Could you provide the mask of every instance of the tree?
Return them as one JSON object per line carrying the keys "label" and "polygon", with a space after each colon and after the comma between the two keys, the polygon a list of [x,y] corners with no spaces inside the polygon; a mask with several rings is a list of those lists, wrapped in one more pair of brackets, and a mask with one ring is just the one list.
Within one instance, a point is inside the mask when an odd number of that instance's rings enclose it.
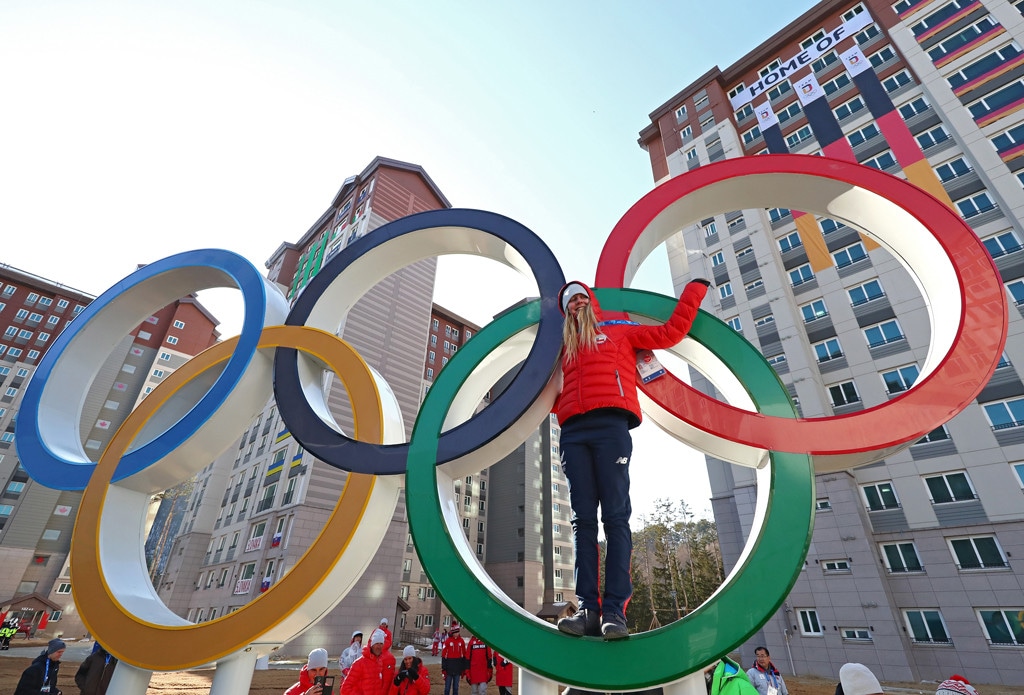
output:
{"label": "tree", "polygon": [[651,517],[643,520],[644,528],[634,534],[634,557],[633,561],[634,597],[627,611],[627,620],[633,629],[649,629],[679,620],[711,596],[724,580],[724,575],[715,522],[704,519],[693,521],[693,514],[685,502],[674,503],[664,499],[658,499]]}

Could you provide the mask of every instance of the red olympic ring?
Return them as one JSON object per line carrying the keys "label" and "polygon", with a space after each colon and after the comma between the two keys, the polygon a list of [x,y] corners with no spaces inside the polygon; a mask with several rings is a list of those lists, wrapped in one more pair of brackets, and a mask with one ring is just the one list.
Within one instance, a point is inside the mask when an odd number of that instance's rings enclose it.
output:
{"label": "red olympic ring", "polygon": [[[820,418],[786,419],[738,409],[699,392],[673,376],[641,385],[642,391],[658,405],[692,427],[732,442],[772,450],[816,455],[816,471],[845,468],[877,460],[915,441],[964,409],[986,385],[1001,355],[1007,332],[1007,299],[998,271],[983,244],[970,227],[947,205],[906,181],[868,167],[827,158],[792,155],[764,155],[712,163],[665,182],[638,201],[616,224],[600,256],[595,285],[599,287],[625,287],[649,251],[672,233],[705,217],[738,209],[785,207],[837,218],[873,236],[870,220],[885,222],[878,212],[893,214],[930,232],[942,253],[928,259],[933,264],[948,260],[959,286],[960,307],[928,306],[935,340],[937,312],[959,309],[960,320],[947,352],[909,390],[887,402],[856,413]],[[908,268],[921,286],[921,258],[916,268]],[[835,196],[823,206],[821,192]],[[891,250],[884,235],[874,237]],[[837,215],[833,208],[841,208],[848,216]],[[788,177],[788,185],[775,183]]]}

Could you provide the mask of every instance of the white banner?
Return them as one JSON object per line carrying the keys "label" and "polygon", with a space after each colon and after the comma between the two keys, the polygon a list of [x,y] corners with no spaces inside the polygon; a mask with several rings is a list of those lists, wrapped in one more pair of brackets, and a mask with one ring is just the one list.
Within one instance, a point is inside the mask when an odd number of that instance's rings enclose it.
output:
{"label": "white banner", "polygon": [[805,106],[809,103],[825,95],[813,72],[798,81],[795,85],[795,89],[800,103]]}
{"label": "white banner", "polygon": [[866,9],[827,34],[805,50],[786,61],[732,98],[730,102],[733,109],[737,110],[800,69],[808,65],[822,55],[833,49],[843,40],[851,36],[873,22]]}
{"label": "white banner", "polygon": [[769,101],[766,101],[759,106],[755,107],[755,112],[760,130],[763,132],[768,128],[778,124],[779,122],[778,118],[771,106]]}
{"label": "white banner", "polygon": [[854,76],[872,68],[869,61],[858,46],[855,46],[839,55],[844,65],[850,74]]}

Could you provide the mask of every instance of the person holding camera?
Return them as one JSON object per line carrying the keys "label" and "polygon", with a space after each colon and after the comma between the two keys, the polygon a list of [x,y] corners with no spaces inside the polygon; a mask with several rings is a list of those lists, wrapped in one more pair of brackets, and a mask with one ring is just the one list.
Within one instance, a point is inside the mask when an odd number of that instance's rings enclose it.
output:
{"label": "person holding camera", "polygon": [[307,663],[301,668],[298,682],[285,691],[284,695],[328,695],[323,688],[323,680],[328,674],[328,653],[326,649],[318,648],[312,650],[308,656]]}
{"label": "person holding camera", "polygon": [[403,659],[389,691],[389,695],[428,695],[430,691],[429,673],[427,667],[417,655],[414,646],[408,644],[403,651]]}

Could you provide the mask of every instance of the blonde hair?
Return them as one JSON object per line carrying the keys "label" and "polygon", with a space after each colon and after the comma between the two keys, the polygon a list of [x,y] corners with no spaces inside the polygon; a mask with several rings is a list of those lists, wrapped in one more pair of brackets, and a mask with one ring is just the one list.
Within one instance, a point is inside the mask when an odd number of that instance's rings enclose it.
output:
{"label": "blonde hair", "polygon": [[563,337],[564,357],[565,361],[570,362],[574,361],[577,355],[584,350],[595,350],[597,345],[597,319],[591,304],[588,303],[574,315],[567,314],[563,327]]}

